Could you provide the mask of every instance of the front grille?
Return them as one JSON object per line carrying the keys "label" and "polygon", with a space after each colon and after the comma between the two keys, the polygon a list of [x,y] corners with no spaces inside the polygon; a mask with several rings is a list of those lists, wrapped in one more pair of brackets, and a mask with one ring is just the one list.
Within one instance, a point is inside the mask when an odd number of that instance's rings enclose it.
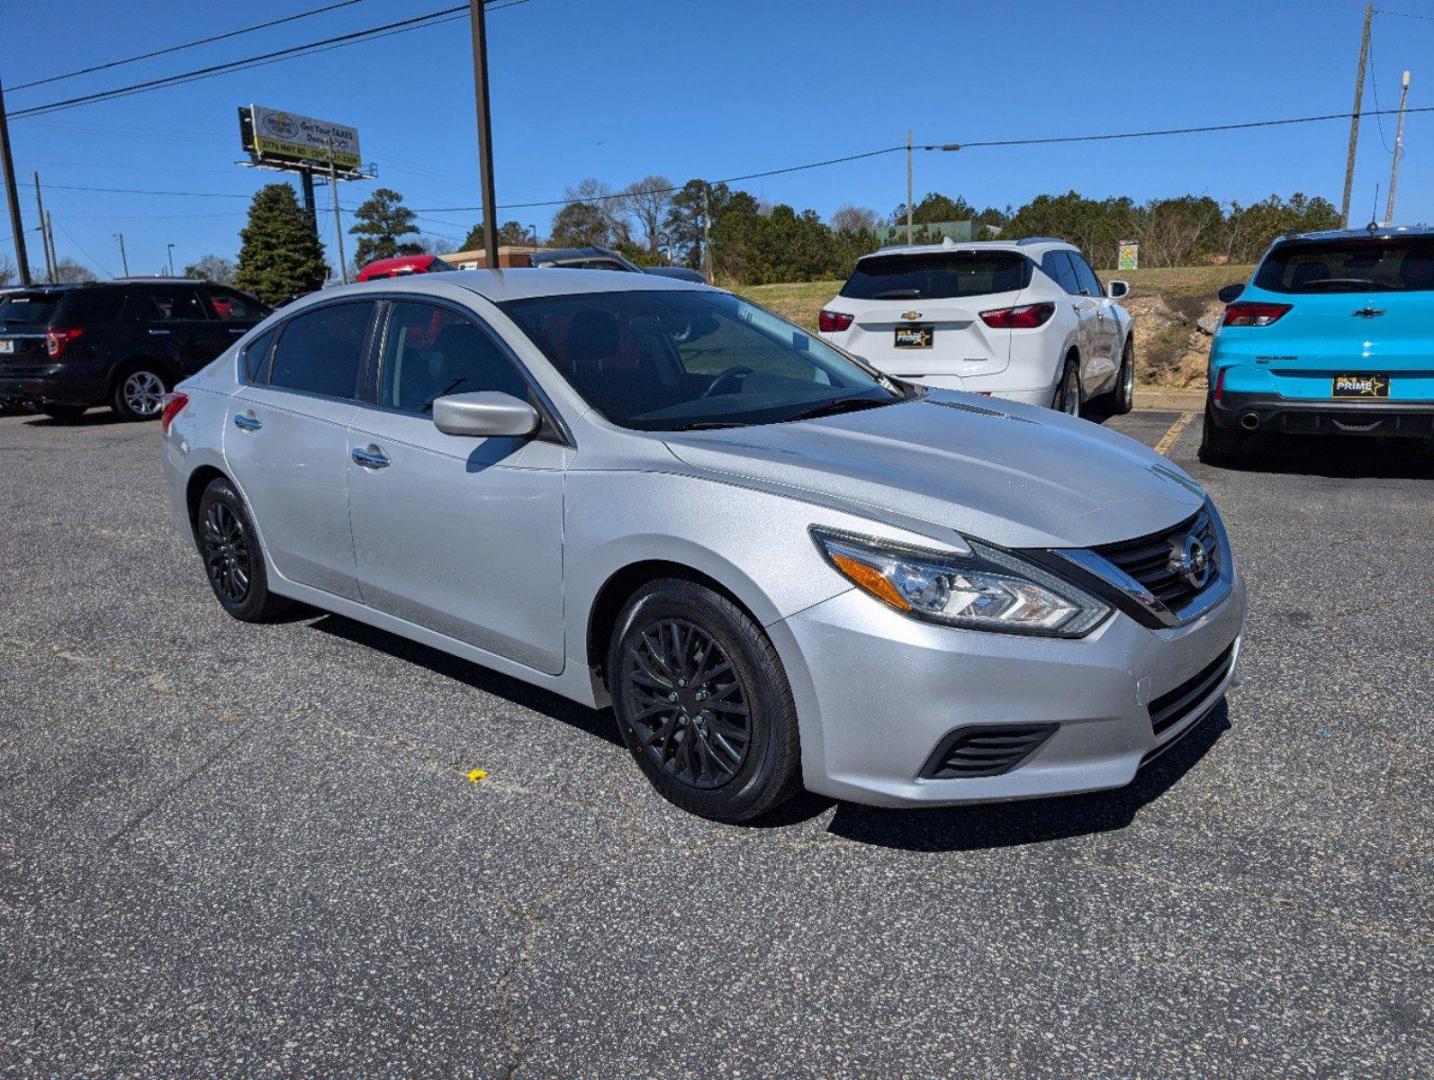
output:
{"label": "front grille", "polygon": [[1227,675],[1233,662],[1235,646],[1233,642],[1213,661],[1194,676],[1170,691],[1151,701],[1148,706],[1153,732],[1157,738],[1187,717]]}
{"label": "front grille", "polygon": [[1009,772],[1027,758],[1057,730],[1058,724],[967,727],[948,733],[936,747],[920,774],[923,778],[942,779],[993,776]]}
{"label": "front grille", "polygon": [[[1134,579],[1172,611],[1177,611],[1220,578],[1223,569],[1219,564],[1219,548],[1214,521],[1208,509],[1203,509],[1195,515],[1171,529],[1136,539],[1096,548],[1096,552]],[[1194,586],[1179,572],[1179,563],[1187,537],[1195,536],[1204,547],[1212,563],[1211,574],[1203,586]]]}

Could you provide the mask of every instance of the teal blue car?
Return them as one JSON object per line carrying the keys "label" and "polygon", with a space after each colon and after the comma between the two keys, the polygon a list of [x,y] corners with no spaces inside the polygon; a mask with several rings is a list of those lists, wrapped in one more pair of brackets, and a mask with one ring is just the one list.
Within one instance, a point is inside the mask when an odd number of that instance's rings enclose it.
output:
{"label": "teal blue car", "polygon": [[1248,284],[1226,286],[1218,295],[1227,306],[1212,345],[1201,457],[1209,463],[1226,463],[1249,453],[1259,435],[1376,435],[1434,442],[1434,228],[1424,226],[1333,231],[1283,236],[1269,248]]}

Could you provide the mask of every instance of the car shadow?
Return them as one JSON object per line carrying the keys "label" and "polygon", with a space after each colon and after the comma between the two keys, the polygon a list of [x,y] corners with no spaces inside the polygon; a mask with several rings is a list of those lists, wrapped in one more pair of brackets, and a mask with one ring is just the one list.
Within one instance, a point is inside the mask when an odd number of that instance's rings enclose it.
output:
{"label": "car shadow", "polygon": [[123,419],[110,408],[98,408],[90,410],[73,420],[62,420],[50,417],[42,413],[27,414],[26,426],[35,427],[74,428],[98,427],[127,424],[131,422]]}
{"label": "car shadow", "polygon": [[1234,462],[1211,467],[1238,473],[1314,475],[1334,479],[1434,479],[1434,451],[1418,439],[1385,439],[1351,436],[1272,436],[1255,439],[1245,454]]}
{"label": "car shadow", "polygon": [[622,745],[611,710],[594,710],[550,692],[431,647],[333,613],[326,613],[308,625],[313,629],[417,665],[433,673],[459,682],[473,689],[505,699],[517,705],[551,717],[583,732],[618,746]]}
{"label": "car shadow", "polygon": [[[1140,809],[1169,791],[1214,745],[1231,726],[1224,699],[1173,747],[1142,769],[1128,787],[1079,795],[952,807],[884,809],[837,801],[827,832],[858,843],[914,852],[956,852],[1020,846],[1122,829],[1131,823]],[[824,812],[835,801],[806,794],[757,823],[768,828],[795,824]]]}

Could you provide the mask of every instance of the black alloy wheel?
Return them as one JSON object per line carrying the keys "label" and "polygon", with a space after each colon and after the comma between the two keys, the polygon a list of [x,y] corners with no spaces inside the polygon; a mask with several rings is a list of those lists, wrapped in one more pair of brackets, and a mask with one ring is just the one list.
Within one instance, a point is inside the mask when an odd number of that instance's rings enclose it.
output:
{"label": "black alloy wheel", "polygon": [[211,585],[218,596],[226,605],[241,606],[248,597],[253,576],[253,550],[242,521],[224,500],[215,500],[209,504],[201,523],[201,541],[206,569]]}
{"label": "black alloy wheel", "polygon": [[631,718],[642,746],[668,775],[697,789],[713,789],[728,783],[741,769],[751,741],[749,695],[723,649],[704,631],[687,620],[667,618],[644,626],[624,654],[622,677],[634,708]]}

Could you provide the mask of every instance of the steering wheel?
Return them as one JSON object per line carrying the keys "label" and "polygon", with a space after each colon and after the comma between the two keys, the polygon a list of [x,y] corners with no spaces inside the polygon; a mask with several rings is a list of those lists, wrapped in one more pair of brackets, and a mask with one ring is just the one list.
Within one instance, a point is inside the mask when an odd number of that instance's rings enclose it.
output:
{"label": "steering wheel", "polygon": [[735,365],[726,369],[716,376],[701,396],[704,398],[712,396],[719,392],[719,388],[729,381],[734,384],[732,390],[736,390],[736,381],[753,373],[754,369],[747,365]]}

